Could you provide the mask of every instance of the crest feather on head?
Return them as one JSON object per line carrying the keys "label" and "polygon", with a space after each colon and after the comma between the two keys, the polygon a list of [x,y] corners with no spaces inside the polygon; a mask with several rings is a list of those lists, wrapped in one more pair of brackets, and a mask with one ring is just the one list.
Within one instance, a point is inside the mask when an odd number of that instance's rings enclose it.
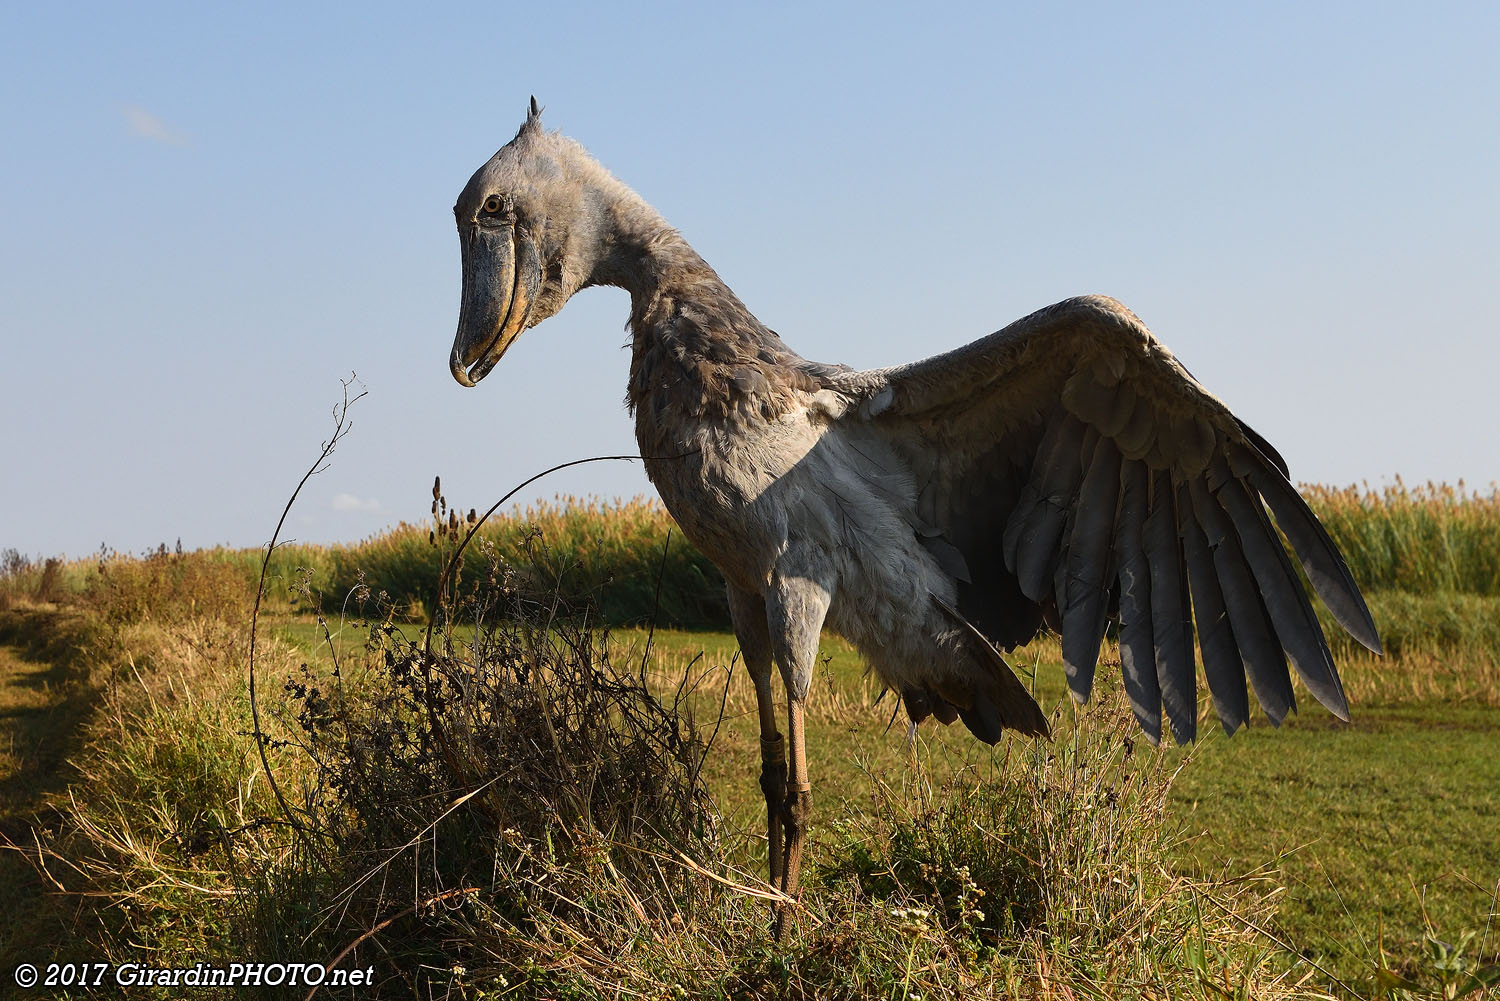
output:
{"label": "crest feather on head", "polygon": [[534,95],[530,99],[529,107],[526,119],[518,131],[517,138],[526,135],[540,135],[542,131],[541,118],[542,107]]}

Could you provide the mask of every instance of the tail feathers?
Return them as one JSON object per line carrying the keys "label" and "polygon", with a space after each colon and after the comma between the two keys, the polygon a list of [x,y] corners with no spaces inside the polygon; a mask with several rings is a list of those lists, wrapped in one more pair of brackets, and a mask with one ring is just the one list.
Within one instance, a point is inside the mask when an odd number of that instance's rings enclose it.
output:
{"label": "tail feathers", "polygon": [[1047,721],[1038,704],[992,643],[957,610],[934,594],[933,599],[963,630],[970,639],[968,646],[978,662],[988,668],[948,678],[934,688],[938,698],[931,701],[928,710],[942,718],[937,709],[938,702],[948,703],[976,737],[990,744],[998,742],[1006,728],[1031,736],[1050,737]]}
{"label": "tail feathers", "polygon": [[930,716],[934,717],[944,725],[949,725],[959,718],[959,709],[938,693],[925,689],[906,689],[902,694],[902,701],[908,716],[913,724],[918,724]]}

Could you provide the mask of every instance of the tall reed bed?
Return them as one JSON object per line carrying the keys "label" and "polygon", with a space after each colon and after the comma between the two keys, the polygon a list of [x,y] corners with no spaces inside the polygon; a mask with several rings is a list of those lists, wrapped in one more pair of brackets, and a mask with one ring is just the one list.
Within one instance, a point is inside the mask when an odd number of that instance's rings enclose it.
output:
{"label": "tall reed bed", "polygon": [[1396,590],[1419,594],[1458,593],[1500,595],[1500,488],[1492,484],[1489,493],[1468,490],[1462,481],[1455,485],[1431,483],[1411,488],[1398,477],[1394,484],[1377,490],[1367,485],[1339,488],[1303,484],[1300,490],[1345,555],[1355,579],[1368,591]]}
{"label": "tall reed bed", "polygon": [[260,554],[257,550],[220,547],[187,551],[163,545],[135,556],[105,549],[88,558],[30,558],[11,548],[0,553],[0,609],[15,601],[38,603],[89,603],[120,619],[193,611],[204,599],[217,604],[204,612],[217,613],[224,601],[247,604],[259,569]]}
{"label": "tall reed bed", "polygon": [[[632,625],[648,621],[690,628],[728,628],[728,614],[718,570],[684,538],[658,500],[641,498],[625,501],[564,497],[492,517],[479,530],[479,548],[538,568],[539,582],[595,593],[599,613],[609,625]],[[1357,582],[1368,593],[1393,592],[1432,596],[1461,594],[1500,599],[1500,487],[1484,493],[1446,484],[1407,485],[1399,479],[1385,488],[1302,485],[1301,491],[1346,557]],[[446,508],[429,523],[403,523],[358,543],[329,545],[294,544],[278,548],[270,566],[281,595],[300,594],[327,612],[345,607],[350,596],[371,592],[414,619],[424,616],[431,603],[446,541],[444,527],[468,528],[468,517]],[[0,554],[0,602],[19,597],[47,600],[98,592],[128,573],[158,574],[168,581],[203,573],[226,581],[237,574],[252,589],[261,556],[259,549],[217,549],[180,553],[162,547],[136,558],[112,554],[72,561],[30,559],[11,549]]]}
{"label": "tall reed bed", "polygon": [[[555,500],[493,518],[480,530],[480,541],[515,560],[538,537],[544,544],[544,564],[560,583],[598,591],[599,613],[612,625],[636,624],[653,618],[662,625],[727,629],[728,617],[718,571],[675,528],[675,523],[656,499],[637,498],[626,502],[561,496]],[[1400,480],[1385,488],[1302,485],[1303,494],[1346,557],[1356,580],[1367,593],[1394,591],[1427,596],[1458,594],[1500,597],[1500,488],[1482,493],[1443,483],[1410,487]],[[433,525],[405,523],[354,545],[288,547],[278,552],[272,567],[291,580],[301,567],[325,601],[348,594],[362,583],[387,594],[393,604],[419,612],[429,603],[442,554],[430,541]]]}
{"label": "tall reed bed", "polygon": [[[490,519],[479,530],[473,549],[528,568],[533,584],[591,593],[605,622],[616,626],[652,621],[686,627],[728,627],[728,613],[722,580],[714,566],[684,538],[659,502],[639,497],[626,501],[563,497]],[[402,524],[354,545],[284,547],[273,557],[272,572],[289,581],[304,580],[328,608],[364,587],[419,619],[435,598],[434,590],[453,529],[471,525],[475,515],[449,511],[447,519],[435,516],[436,524]]]}

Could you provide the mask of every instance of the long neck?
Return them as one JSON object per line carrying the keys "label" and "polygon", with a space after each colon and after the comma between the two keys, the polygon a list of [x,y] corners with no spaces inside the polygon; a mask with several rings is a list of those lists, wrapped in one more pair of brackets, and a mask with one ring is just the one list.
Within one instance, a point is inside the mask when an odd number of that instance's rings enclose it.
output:
{"label": "long neck", "polygon": [[669,229],[659,232],[630,264],[632,355],[628,400],[637,417],[638,436],[660,439],[681,438],[687,429],[681,424],[723,419],[743,424],[773,420],[797,404],[797,392],[814,392],[821,386],[804,369],[806,363],[764,326],[679,234]]}
{"label": "long neck", "polygon": [[642,321],[649,315],[659,313],[661,301],[731,300],[746,325],[760,325],[711,267],[664,218],[623,184],[602,212],[606,219],[588,284],[617,286],[630,293],[632,300],[631,327],[639,337]]}
{"label": "long neck", "polygon": [[769,419],[789,408],[793,388],[815,388],[795,367],[801,360],[753,315],[710,266],[654,209],[623,185],[612,186],[597,216],[601,224],[586,284],[619,286],[631,294],[632,358],[628,400],[638,419],[663,427],[675,420],[716,418]]}

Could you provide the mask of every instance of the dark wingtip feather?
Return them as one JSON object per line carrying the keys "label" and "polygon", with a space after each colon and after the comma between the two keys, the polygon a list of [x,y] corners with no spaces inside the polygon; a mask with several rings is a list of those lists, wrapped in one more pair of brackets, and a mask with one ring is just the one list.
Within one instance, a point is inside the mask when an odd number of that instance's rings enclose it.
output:
{"label": "dark wingtip feather", "polygon": [[1310,692],[1340,719],[1347,719],[1347,700],[1323,632],[1281,541],[1260,502],[1243,482],[1232,476],[1224,460],[1217,458],[1215,475],[1222,478],[1217,490],[1218,498],[1238,534],[1244,552],[1280,642]]}
{"label": "dark wingtip feather", "polygon": [[1110,576],[1110,551],[1118,507],[1120,454],[1110,441],[1101,437],[1095,445],[1077,502],[1065,559],[1066,573],[1058,597],[1062,605],[1062,649],[1065,671],[1072,694],[1081,703],[1088,701],[1106,621],[1108,583]]}
{"label": "dark wingtip feather", "polygon": [[1156,669],[1151,612],[1149,565],[1144,550],[1144,525],[1147,503],[1147,472],[1139,462],[1127,462],[1121,466],[1121,497],[1116,529],[1117,572],[1120,622],[1119,641],[1123,683],[1134,714],[1142,729],[1154,745],[1159,744],[1161,736],[1161,696]]}
{"label": "dark wingtip feather", "polygon": [[1278,475],[1271,461],[1261,452],[1242,446],[1230,452],[1238,473],[1245,475],[1275,515],[1277,524],[1290,542],[1314,589],[1337,621],[1352,637],[1377,655],[1384,652],[1373,618],[1341,552],[1296,489],[1284,475]]}
{"label": "dark wingtip feather", "polygon": [[1236,418],[1236,423],[1249,441],[1260,454],[1273,464],[1285,479],[1290,480],[1290,474],[1288,465],[1285,460],[1275,448],[1265,439],[1243,421]]}
{"label": "dark wingtip feather", "polygon": [[1149,565],[1152,627],[1157,671],[1164,708],[1175,740],[1181,745],[1195,739],[1197,719],[1195,659],[1191,641],[1190,613],[1175,506],[1175,495],[1166,469],[1155,472],[1149,511],[1144,525],[1146,557]]}
{"label": "dark wingtip feather", "polygon": [[1196,522],[1203,528],[1246,676],[1268,718],[1277,726],[1288,711],[1295,711],[1295,699],[1284,655],[1251,570],[1229,518],[1203,478],[1196,478],[1188,484]]}
{"label": "dark wingtip feather", "polygon": [[1182,538],[1204,671],[1217,714],[1227,734],[1232,735],[1249,720],[1249,709],[1245,672],[1226,607],[1224,596],[1203,529],[1194,516],[1189,486],[1185,483],[1178,487],[1178,507],[1179,529]]}

